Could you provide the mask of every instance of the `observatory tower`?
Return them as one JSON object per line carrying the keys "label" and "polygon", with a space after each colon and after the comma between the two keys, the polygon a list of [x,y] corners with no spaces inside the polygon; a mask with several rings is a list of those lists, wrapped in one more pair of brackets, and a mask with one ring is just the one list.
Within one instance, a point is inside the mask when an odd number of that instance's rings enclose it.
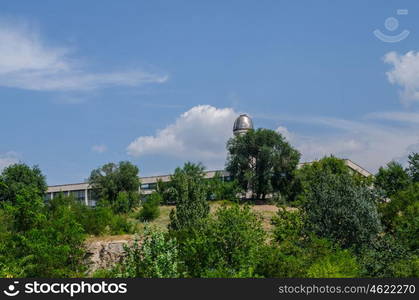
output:
{"label": "observatory tower", "polygon": [[244,134],[248,131],[253,129],[253,123],[251,118],[246,114],[242,114],[235,120],[233,128],[233,134],[236,136]]}

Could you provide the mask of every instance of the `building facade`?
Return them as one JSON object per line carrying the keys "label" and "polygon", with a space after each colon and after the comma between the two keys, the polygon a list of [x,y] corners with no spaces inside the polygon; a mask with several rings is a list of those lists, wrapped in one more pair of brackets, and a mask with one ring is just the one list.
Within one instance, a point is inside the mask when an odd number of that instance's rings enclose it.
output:
{"label": "building facade", "polygon": [[[52,199],[61,193],[65,195],[71,195],[77,200],[89,206],[95,207],[98,200],[91,186],[87,183],[76,183],[74,184],[69,184],[49,186],[45,197],[47,201]],[[159,181],[166,182],[170,181],[171,175],[158,175],[160,176],[139,177],[140,183],[139,192],[143,195],[147,195],[156,190],[158,180]],[[233,128],[233,134],[236,136],[244,134],[249,130],[253,129],[253,123],[251,118],[248,115],[244,114],[238,117],[234,123]],[[371,176],[372,174],[360,166],[348,159],[344,159],[345,163],[349,169],[366,177]],[[224,180],[231,180],[230,176],[228,172],[224,170],[214,170],[205,172],[205,177],[209,179],[214,177],[217,172],[220,173]],[[310,164],[310,162],[298,164],[298,168],[306,164]]]}

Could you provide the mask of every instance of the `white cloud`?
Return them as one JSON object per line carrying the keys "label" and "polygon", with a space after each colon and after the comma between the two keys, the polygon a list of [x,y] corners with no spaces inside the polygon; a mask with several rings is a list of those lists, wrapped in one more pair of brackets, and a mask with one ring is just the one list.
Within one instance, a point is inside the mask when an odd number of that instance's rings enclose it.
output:
{"label": "white cloud", "polygon": [[99,153],[103,153],[107,151],[107,146],[105,145],[93,145],[91,149],[94,152]]}
{"label": "white cloud", "polygon": [[395,52],[390,52],[385,55],[384,60],[387,63],[393,66],[393,69],[386,73],[388,79],[392,84],[396,84],[402,87],[401,96],[402,101],[406,104],[413,101],[419,101],[419,52],[410,51],[404,55],[400,55]]}
{"label": "white cloud", "polygon": [[289,130],[286,127],[280,126],[275,130],[279,133],[289,142],[293,139],[293,134],[291,134]]}
{"label": "white cloud", "polygon": [[13,164],[15,164],[19,162],[19,160],[16,153],[14,152],[8,152],[4,154],[0,154],[0,172],[5,168]]}
{"label": "white cloud", "polygon": [[232,125],[235,119],[238,114],[231,108],[218,108],[208,105],[200,105],[192,108],[180,116],[174,123],[159,131],[153,136],[140,136],[127,147],[128,154],[132,156],[139,156],[151,154],[160,154],[188,160],[201,161],[209,168],[222,167],[224,164],[226,156],[226,142],[232,135]]}
{"label": "white cloud", "polygon": [[419,113],[399,112],[375,112],[366,115],[366,118],[371,119],[375,119],[391,121],[395,121],[405,123],[414,123],[419,124]]}
{"label": "white cloud", "polygon": [[0,86],[30,90],[45,91],[82,91],[115,86],[138,86],[147,83],[161,83],[167,81],[167,76],[150,73],[140,70],[133,69],[115,72],[90,72],[83,67],[80,60],[71,56],[71,52],[69,48],[65,47],[56,47],[47,45],[42,36],[29,25],[21,23],[0,20]]}
{"label": "white cloud", "polygon": [[[338,157],[351,159],[365,168],[373,172],[377,171],[379,167],[394,159],[399,160],[403,157],[407,156],[411,151],[413,146],[419,142],[419,126],[413,127],[406,126],[402,127],[397,127],[391,124],[387,125],[378,124],[370,122],[359,122],[340,119],[324,118],[312,118],[309,122],[314,126],[325,126],[337,130],[337,132],[332,132],[317,134],[314,127],[310,136],[300,134],[290,131],[286,128],[281,130],[288,133],[290,137],[289,141],[294,146],[302,153],[302,161],[312,161],[332,154]],[[308,122],[306,118],[304,122]]]}

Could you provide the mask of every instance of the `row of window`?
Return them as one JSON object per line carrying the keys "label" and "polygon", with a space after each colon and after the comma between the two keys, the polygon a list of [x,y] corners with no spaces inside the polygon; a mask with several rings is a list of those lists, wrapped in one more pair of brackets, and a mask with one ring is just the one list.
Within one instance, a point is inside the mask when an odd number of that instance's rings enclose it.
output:
{"label": "row of window", "polygon": [[[75,190],[73,191],[63,191],[50,193],[46,193],[45,197],[45,201],[49,201],[53,198],[55,198],[61,195],[74,197],[74,199],[83,203],[85,203],[86,197],[86,195],[85,190]],[[94,206],[96,205],[97,197],[94,192],[93,190],[88,190],[87,193],[88,201],[88,205],[90,206]]]}
{"label": "row of window", "polygon": [[[157,186],[157,183],[148,183],[144,184],[141,184],[141,190],[155,190]],[[227,181],[227,182],[232,180],[232,177],[230,176],[226,176],[222,177],[223,181]]]}
{"label": "row of window", "polygon": [[[78,201],[85,203],[85,190],[76,190],[72,191],[62,191],[58,192],[48,193],[45,196],[45,200],[48,201],[59,196],[61,194],[65,196],[72,196]],[[95,206],[98,198],[95,194],[93,190],[88,190],[88,196],[87,194],[88,200],[88,205],[91,206]],[[141,190],[155,190],[157,187],[157,183],[149,183],[145,184],[141,184]],[[222,181],[230,181],[232,180],[231,176],[224,176]]]}

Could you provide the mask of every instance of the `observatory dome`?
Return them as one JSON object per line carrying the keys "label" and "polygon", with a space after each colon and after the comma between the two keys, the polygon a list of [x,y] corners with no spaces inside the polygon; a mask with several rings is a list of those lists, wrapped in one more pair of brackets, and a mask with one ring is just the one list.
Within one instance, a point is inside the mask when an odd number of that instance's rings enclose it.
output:
{"label": "observatory dome", "polygon": [[246,133],[249,130],[253,129],[253,123],[251,118],[246,114],[242,114],[235,120],[233,128],[233,132],[235,136]]}

